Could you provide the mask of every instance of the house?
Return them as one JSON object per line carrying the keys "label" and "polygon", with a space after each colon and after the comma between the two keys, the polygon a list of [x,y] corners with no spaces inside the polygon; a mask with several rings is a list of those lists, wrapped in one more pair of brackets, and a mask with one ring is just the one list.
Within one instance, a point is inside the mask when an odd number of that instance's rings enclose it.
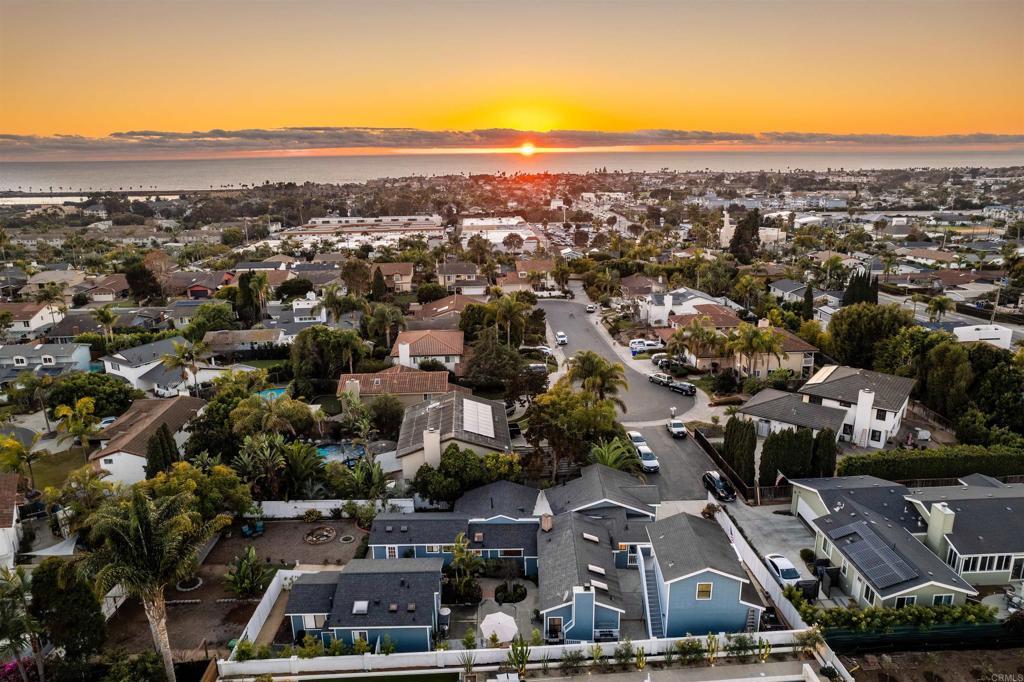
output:
{"label": "house", "polygon": [[[64,344],[72,343],[79,335],[87,333],[104,334],[103,326],[97,323],[90,310],[70,310],[63,319],[46,330],[46,337],[49,343]],[[147,308],[114,308],[119,316],[114,324],[114,330],[137,329],[149,331],[162,328],[165,321],[165,309],[157,307]]]}
{"label": "house", "polygon": [[995,324],[979,324],[954,327],[952,331],[960,343],[977,342],[985,342],[1002,349],[1009,351],[1012,347],[1012,332],[1010,328]]}
{"label": "house", "polygon": [[10,341],[18,341],[32,339],[39,335],[48,325],[54,325],[62,320],[65,314],[58,305],[30,302],[0,302],[0,313],[9,312],[12,316],[12,324],[6,333],[6,339]]}
{"label": "house", "polygon": [[641,552],[638,558],[643,582],[649,636],[677,638],[693,633],[720,632],[732,633],[757,630],[764,607],[731,542],[717,522],[685,513],[679,513],[648,525],[646,529],[650,542],[650,555]]}
{"label": "house", "polygon": [[495,451],[502,452],[511,451],[511,439],[503,403],[476,397],[457,391],[453,391],[445,395],[418,403],[405,409],[395,454],[401,462],[403,477],[411,481],[423,463],[437,467],[440,463],[441,453],[451,444],[470,449],[482,455]]}
{"label": "house", "polygon": [[534,278],[541,289],[553,289],[557,287],[553,274],[556,264],[553,259],[537,259],[527,260],[517,259],[515,265],[515,274],[518,279],[530,282]]}
{"label": "house", "polygon": [[55,285],[67,293],[71,288],[83,283],[86,278],[86,272],[72,269],[46,269],[31,275],[19,292],[24,298],[31,298],[48,286]]}
{"label": "house", "polygon": [[175,328],[182,328],[190,324],[197,311],[204,305],[222,305],[230,308],[230,302],[217,299],[210,300],[202,298],[198,299],[177,300],[170,304],[169,316]]}
{"label": "house", "polygon": [[567,512],[556,516],[544,515],[536,535],[539,557],[538,573],[539,611],[543,620],[543,636],[546,643],[613,641],[619,640],[621,622],[629,607],[635,610],[638,605],[628,601],[622,591],[613,552],[615,546],[610,530],[604,522],[581,513]]}
{"label": "house", "polygon": [[145,479],[146,452],[149,441],[159,428],[166,425],[179,448],[187,438],[185,428],[189,422],[201,412],[205,405],[205,400],[189,396],[178,396],[168,399],[145,399],[135,400],[126,412],[112,424],[98,434],[100,448],[88,457],[94,468],[109,472],[111,480],[127,484],[132,484]]}
{"label": "house", "polygon": [[666,293],[652,293],[638,299],[638,309],[640,320],[646,322],[655,327],[666,326],[670,316],[697,312],[697,305],[719,305],[737,311],[742,310],[741,306],[724,297],[715,297],[694,289],[680,288]]}
{"label": "house", "polygon": [[163,364],[164,356],[175,352],[175,345],[188,344],[181,335],[121,350],[101,358],[106,373],[121,377],[134,388],[142,390],[165,393],[176,393],[178,388],[185,382],[180,371],[166,368]]}
{"label": "house", "polygon": [[[965,486],[969,495],[982,503],[968,519],[961,530],[974,533],[989,558],[976,562],[949,551],[949,537],[956,525],[957,513],[950,508],[955,504],[936,500],[960,489],[960,485],[912,491],[899,484],[869,476],[793,480],[792,511],[815,532],[814,555],[836,568],[827,579],[862,606],[900,607],[909,605],[932,606],[961,604],[978,593],[965,577],[981,577],[973,572],[963,576],[957,570],[985,568],[985,579],[1008,580],[1013,568],[1024,566],[1024,552],[1018,565],[1014,561],[1011,546],[1023,551],[1024,528],[1017,515],[1004,513],[1009,500],[990,498],[988,494],[1001,489],[991,485]],[[984,536],[978,538],[979,522],[984,523]],[[1005,531],[994,526],[1009,522]],[[1016,499],[1021,500],[1022,490],[1015,490]],[[932,547],[946,553],[942,557]],[[985,543],[990,531],[993,539]]]}
{"label": "house", "polygon": [[462,313],[469,304],[481,305],[486,303],[486,298],[469,296],[456,293],[429,303],[422,304],[419,309],[414,311],[408,321],[409,329],[458,329]]}
{"label": "house", "polygon": [[907,409],[915,381],[911,378],[899,377],[878,372],[835,365],[828,365],[819,370],[799,389],[806,402],[818,405],[847,410],[839,439],[864,447],[882,448],[888,439],[896,437]]}
{"label": "house", "polygon": [[338,394],[347,393],[367,403],[382,395],[390,395],[396,397],[405,408],[420,402],[441,397],[453,391],[464,389],[449,383],[449,371],[426,371],[400,365],[396,365],[374,373],[342,374],[339,379]]}
{"label": "house", "polygon": [[60,344],[41,343],[37,344],[16,344],[0,346],[0,386],[8,384],[22,373],[27,371],[40,376],[44,375],[54,377],[72,371],[89,371],[91,356],[89,345],[78,343]]}
{"label": "house", "polygon": [[373,559],[424,558],[441,558],[444,565],[450,564],[453,556],[453,542],[458,534],[464,534],[469,551],[485,560],[502,561],[513,566],[518,575],[533,577],[537,576],[537,532],[539,518],[523,522],[475,521],[465,514],[445,512],[428,512],[413,514],[392,513],[379,514],[374,521],[369,540],[369,554]]}
{"label": "house", "polygon": [[620,288],[622,293],[622,297],[626,299],[633,299],[653,293],[662,293],[665,289],[661,277],[656,279],[645,275],[641,273],[635,273],[620,280]]}
{"label": "house", "polygon": [[498,481],[466,491],[454,504],[454,512],[467,515],[472,521],[484,523],[522,522],[539,523],[540,515],[551,512],[542,493],[538,488],[503,480]]}
{"label": "house", "polygon": [[[784,301],[792,303],[803,303],[807,286],[810,286],[788,279],[783,279],[770,283],[768,292]],[[843,291],[827,291],[812,287],[812,299],[815,304],[822,305],[829,305],[837,308],[842,305]]]}
{"label": "house", "polygon": [[184,296],[192,300],[200,300],[211,299],[222,286],[228,285],[234,282],[234,275],[229,272],[221,271],[211,272],[189,271],[178,271],[167,273],[160,277],[161,286],[167,296]]}
{"label": "house", "polygon": [[435,359],[457,375],[461,374],[465,351],[464,342],[464,333],[460,330],[427,330],[402,331],[398,334],[389,357],[396,358],[399,365],[417,368],[421,362]]}
{"label": "house", "polygon": [[631,474],[595,464],[583,467],[578,478],[572,479],[543,491],[546,504],[552,513],[558,515],[568,512],[578,512],[597,517],[613,514],[620,510],[629,518],[654,520],[661,498],[656,485],[643,483]]}
{"label": "house", "polygon": [[292,583],[285,612],[290,621],[294,641],[300,641],[308,634],[328,644],[337,639],[350,646],[361,639],[367,643],[369,652],[379,651],[385,637],[394,645],[396,653],[432,651],[434,636],[443,620],[439,615],[440,605],[442,560],[437,558],[413,558],[382,562],[366,559],[353,559],[340,571],[324,571],[301,575]]}
{"label": "house", "polygon": [[90,299],[95,302],[110,302],[128,298],[130,291],[125,274],[116,273],[102,277],[97,278],[90,283],[83,284]]}
{"label": "house", "polygon": [[469,283],[470,288],[478,288],[482,282],[486,291],[486,282],[481,280],[478,265],[471,262],[451,260],[447,260],[437,263],[436,270],[438,284],[445,287],[449,291],[455,293],[465,293],[463,287],[465,283]]}
{"label": "house", "polygon": [[283,330],[275,328],[265,328],[263,329],[227,330],[208,331],[204,336],[202,341],[215,355],[230,355],[236,353],[242,353],[285,344],[285,334]]}
{"label": "house", "polygon": [[21,497],[18,491],[18,485],[21,475],[14,473],[0,473],[0,568],[13,569],[22,536],[19,508]]}
{"label": "house", "polygon": [[804,428],[811,429],[814,434],[826,428],[832,429],[839,436],[842,432],[847,413],[843,409],[806,402],[805,397],[797,393],[791,393],[770,388],[766,388],[757,393],[738,409],[737,417],[755,422],[757,436],[763,438],[774,432]]}
{"label": "house", "polygon": [[897,252],[904,260],[931,267],[942,266],[953,268],[959,267],[957,255],[946,251],[941,251],[937,248],[903,248],[897,249]]}
{"label": "house", "polygon": [[378,263],[371,265],[371,277],[375,272],[380,271],[385,283],[387,289],[396,292],[409,292],[413,290],[414,263]]}

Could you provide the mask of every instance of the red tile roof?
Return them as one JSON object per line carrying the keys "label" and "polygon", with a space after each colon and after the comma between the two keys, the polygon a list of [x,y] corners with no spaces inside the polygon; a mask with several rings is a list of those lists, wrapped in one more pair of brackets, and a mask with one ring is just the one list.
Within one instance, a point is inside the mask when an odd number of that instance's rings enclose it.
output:
{"label": "red tile roof", "polygon": [[398,357],[400,344],[409,343],[411,356],[435,356],[448,355],[461,356],[464,352],[464,333],[460,331],[438,330],[416,330],[414,331],[402,331],[396,339],[390,353],[391,357]]}
{"label": "red tile roof", "polygon": [[0,528],[10,528],[14,523],[17,508],[20,497],[17,489],[20,476],[14,473],[8,473],[4,474],[0,474]]}
{"label": "red tile roof", "polygon": [[430,393],[446,393],[454,389],[448,383],[449,372],[445,371],[427,371],[396,365],[379,372],[371,373],[343,374],[339,377],[338,394],[345,391],[347,382],[354,380],[359,382],[359,390],[361,395],[391,394],[396,395],[420,395]]}
{"label": "red tile roof", "polygon": [[479,297],[474,297],[458,294],[454,294],[423,305],[412,317],[419,319],[427,319],[450,313],[457,312],[461,313],[468,304],[479,304],[486,303],[486,299]]}

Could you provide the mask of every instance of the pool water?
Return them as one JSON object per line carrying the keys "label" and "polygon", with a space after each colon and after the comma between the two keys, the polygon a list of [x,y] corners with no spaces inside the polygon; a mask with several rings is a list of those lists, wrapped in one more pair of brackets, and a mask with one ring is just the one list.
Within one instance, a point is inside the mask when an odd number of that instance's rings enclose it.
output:
{"label": "pool water", "polygon": [[317,446],[317,451],[320,456],[327,461],[341,461],[351,468],[360,459],[365,456],[366,450],[364,446],[346,441],[337,443],[324,443]]}
{"label": "pool water", "polygon": [[287,392],[287,387],[277,387],[275,388],[266,389],[258,392],[259,396],[267,400],[275,400]]}

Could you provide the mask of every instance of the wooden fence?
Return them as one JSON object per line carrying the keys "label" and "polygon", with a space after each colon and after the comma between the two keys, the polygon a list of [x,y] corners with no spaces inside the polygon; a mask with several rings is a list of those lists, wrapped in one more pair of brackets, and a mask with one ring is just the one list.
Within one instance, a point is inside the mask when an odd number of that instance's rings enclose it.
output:
{"label": "wooden fence", "polygon": [[709,456],[719,469],[730,481],[738,494],[749,505],[759,505],[787,503],[791,500],[792,485],[768,486],[748,486],[724,459],[714,446],[699,429],[693,429],[693,441]]}

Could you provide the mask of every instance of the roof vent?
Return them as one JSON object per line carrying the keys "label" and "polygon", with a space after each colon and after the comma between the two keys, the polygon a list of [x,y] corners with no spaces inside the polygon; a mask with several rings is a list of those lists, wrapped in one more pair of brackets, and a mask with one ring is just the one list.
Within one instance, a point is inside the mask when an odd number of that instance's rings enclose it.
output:
{"label": "roof vent", "polygon": [[388,611],[392,613],[396,613],[398,610],[398,604],[396,603],[390,603],[388,607]]}
{"label": "roof vent", "polygon": [[404,533],[407,532],[408,532],[408,526],[406,525],[402,525],[400,528],[400,532]]}
{"label": "roof vent", "polygon": [[475,532],[474,535],[474,542],[483,542],[484,538],[484,533],[482,532]]}
{"label": "roof vent", "polygon": [[407,612],[415,612],[416,610],[416,604],[411,602],[407,604]]}
{"label": "roof vent", "polygon": [[385,532],[392,532],[394,526],[388,525],[386,526],[385,527]]}

